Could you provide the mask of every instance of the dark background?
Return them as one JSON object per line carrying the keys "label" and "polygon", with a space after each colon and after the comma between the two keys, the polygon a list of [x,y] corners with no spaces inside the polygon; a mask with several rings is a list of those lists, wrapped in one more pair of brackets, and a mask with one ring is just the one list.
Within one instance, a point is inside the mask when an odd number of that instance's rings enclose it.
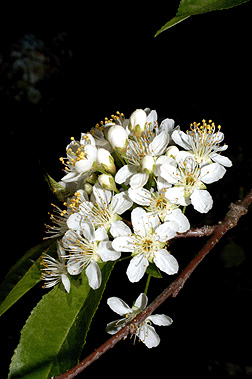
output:
{"label": "dark background", "polygon": [[[44,223],[49,221],[50,202],[56,202],[43,179],[43,169],[58,181],[63,175],[59,157],[65,155],[65,148],[71,135],[78,139],[81,132],[87,131],[97,123],[118,110],[128,116],[137,108],[156,108],[159,118],[172,117],[185,131],[191,122],[211,119],[222,126],[228,148],[226,155],[233,160],[233,167],[228,169],[223,180],[208,187],[215,201],[212,211],[206,216],[189,210],[188,216],[194,225],[213,224],[224,217],[230,203],[237,200],[247,193],[251,185],[251,42],[251,2],[230,10],[192,17],[154,38],[155,32],[174,15],[179,2],[175,1],[169,6],[156,2],[148,8],[125,11],[114,9],[91,14],[84,22],[80,32],[36,32],[32,31],[10,32],[0,42],[0,107],[2,118],[0,126],[2,160],[1,201],[3,225],[1,242],[2,250],[2,279],[16,261],[31,247],[41,242],[44,235]],[[112,379],[124,374],[154,378],[162,376],[172,378],[196,375],[202,378],[248,377],[252,375],[251,338],[252,263],[250,238],[251,228],[251,210],[201,264],[176,299],[170,299],[157,311],[171,316],[175,322],[169,328],[155,327],[161,338],[160,346],[150,351],[142,344],[133,345],[129,339],[120,343],[84,372],[79,378],[107,373]],[[135,286],[129,283],[124,273],[128,264],[122,263],[118,272],[114,272],[88,337],[83,357],[104,342],[107,336],[104,330],[106,323],[118,317],[106,306],[106,298],[110,296],[122,297],[130,305],[144,289],[144,279]],[[1,336],[1,351],[5,351],[3,358],[3,373],[7,372],[9,361],[19,339],[19,332],[30,312],[44,292],[38,285],[2,317]],[[177,241],[171,248],[182,269],[207,240]],[[148,296],[151,302],[173,279],[165,275],[164,280],[152,279]]]}

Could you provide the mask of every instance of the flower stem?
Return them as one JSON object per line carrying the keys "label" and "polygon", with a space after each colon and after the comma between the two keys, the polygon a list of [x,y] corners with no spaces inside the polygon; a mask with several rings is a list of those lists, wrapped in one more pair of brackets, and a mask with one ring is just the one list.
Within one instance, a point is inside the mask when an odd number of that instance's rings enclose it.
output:
{"label": "flower stem", "polygon": [[147,294],[150,282],[151,276],[152,275],[148,274],[148,278],[147,279],[145,288],[144,293],[146,296]]}
{"label": "flower stem", "polygon": [[183,214],[185,214],[186,208],[186,206],[184,206],[183,209]]}

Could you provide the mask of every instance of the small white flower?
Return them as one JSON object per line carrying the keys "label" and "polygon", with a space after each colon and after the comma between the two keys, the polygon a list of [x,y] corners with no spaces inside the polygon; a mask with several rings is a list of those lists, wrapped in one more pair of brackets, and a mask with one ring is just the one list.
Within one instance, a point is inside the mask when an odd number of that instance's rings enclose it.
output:
{"label": "small white flower", "polygon": [[168,188],[165,195],[170,201],[183,206],[189,205],[191,203],[198,212],[207,213],[212,208],[213,202],[212,197],[206,189],[205,184],[210,184],[222,178],[226,171],[225,168],[217,163],[212,163],[201,167],[196,161],[193,155],[184,151],[180,151],[175,158],[178,165],[177,167],[167,164],[162,165],[160,169],[160,175],[169,183],[175,186],[171,188]]}
{"label": "small white flower", "polygon": [[99,263],[110,261],[114,261],[120,258],[120,254],[113,249],[105,229],[102,227],[95,230],[94,226],[90,223],[83,223],[83,230],[79,231],[75,231],[71,230],[67,231],[62,241],[66,250],[71,251],[68,257],[67,270],[72,275],[78,275],[84,268],[88,279],[89,284],[92,289],[96,289],[100,287],[102,280],[101,271],[98,264]]}
{"label": "small white flower", "polygon": [[134,134],[130,137],[125,158],[128,164],[119,169],[115,177],[116,183],[121,184],[126,182],[133,188],[139,188],[144,186],[147,182],[149,178],[149,175],[153,173],[155,169],[157,159],[165,152],[170,138],[168,133],[164,130],[160,131],[156,123],[156,112],[152,111],[147,118],[145,129],[141,134],[141,136]]}
{"label": "small white flower", "polygon": [[43,265],[41,279],[45,281],[43,288],[48,288],[52,287],[61,282],[68,293],[70,290],[70,281],[67,275],[67,270],[65,264],[64,257],[65,253],[61,243],[57,241],[57,248],[58,260],[52,257],[47,254],[44,254],[41,263]]}
{"label": "small white flower", "polygon": [[175,236],[179,228],[177,222],[170,220],[160,225],[159,219],[157,215],[149,215],[143,208],[137,207],[131,213],[131,218],[134,234],[126,224],[121,230],[121,234],[112,241],[112,246],[116,251],[123,252],[131,252],[133,257],[131,260],[127,270],[127,276],[131,282],[138,282],[143,276],[149,264],[153,262],[162,271],[170,275],[174,274],[178,272],[178,262],[165,248],[166,242]]}
{"label": "small white flower", "polygon": [[117,191],[118,193],[116,186],[114,178],[111,174],[102,174],[98,176],[98,181],[101,186],[105,189],[112,191]]}
{"label": "small white flower", "polygon": [[67,174],[61,179],[64,182],[70,182],[74,181],[75,182],[79,180],[84,175],[89,173],[92,169],[93,164],[96,160],[97,156],[97,148],[95,147],[95,143],[94,139],[91,134],[82,133],[80,141],[75,141],[72,137],[72,141],[67,147],[67,158],[59,158],[65,165],[65,170]]}
{"label": "small white flower", "polygon": [[219,131],[215,132],[215,124],[210,120],[208,125],[205,120],[202,120],[202,124],[194,122],[190,127],[190,130],[185,133],[183,131],[177,130],[173,132],[172,137],[176,144],[195,155],[195,159],[200,165],[204,165],[210,163],[215,162],[227,167],[231,167],[233,163],[229,160],[231,159],[219,154],[229,147],[226,145],[220,146],[220,144],[224,139],[224,134],[220,130],[221,126],[218,126],[218,130]]}
{"label": "small white flower", "polygon": [[178,207],[177,205],[169,201],[165,195],[167,190],[165,188],[157,192],[151,191],[144,188],[135,189],[129,188],[128,192],[129,196],[135,203],[140,205],[145,206],[146,211],[152,214],[157,214],[162,222],[172,220],[178,223],[178,233],[184,233],[190,228],[190,224],[187,218]]}
{"label": "small white flower", "polygon": [[129,198],[125,192],[122,192],[113,196],[112,197],[112,192],[103,188],[97,183],[93,187],[94,202],[83,201],[80,206],[80,210],[69,217],[68,222],[67,220],[68,227],[77,230],[83,229],[82,223],[87,221],[92,223],[97,228],[103,226],[107,232],[108,232],[113,222],[121,219],[120,215],[122,214],[131,207],[133,203],[131,199]]}
{"label": "small white flower", "polygon": [[[123,318],[112,322],[107,324],[106,331],[110,334],[115,334],[127,324],[131,322],[136,316],[146,308],[148,302],[148,298],[145,294],[141,293],[136,300],[132,308],[129,307],[124,301],[117,297],[112,297],[107,300],[108,305],[113,311],[121,316],[125,316]],[[139,325],[135,334],[135,338],[137,337],[149,348],[155,347],[159,345],[160,339],[153,326],[152,327],[152,323],[159,326],[167,326],[171,325],[173,321],[170,317],[163,314],[155,314],[147,317],[142,324]]]}
{"label": "small white flower", "polygon": [[49,215],[53,225],[45,225],[47,230],[46,231],[47,236],[43,238],[45,239],[59,237],[63,236],[65,232],[69,229],[67,222],[71,214],[75,212],[79,211],[79,206],[82,201],[89,199],[85,190],[77,190],[73,197],[68,198],[64,205],[68,208],[63,210],[54,204],[50,204],[53,206],[53,213]]}

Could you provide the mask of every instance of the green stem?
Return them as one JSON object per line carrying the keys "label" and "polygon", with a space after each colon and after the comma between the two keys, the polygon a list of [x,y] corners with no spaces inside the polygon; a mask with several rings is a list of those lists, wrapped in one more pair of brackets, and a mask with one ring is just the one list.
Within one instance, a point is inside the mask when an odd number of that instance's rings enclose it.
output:
{"label": "green stem", "polygon": [[184,206],[183,209],[183,214],[185,214],[186,208],[188,206]]}
{"label": "green stem", "polygon": [[145,288],[144,293],[146,296],[147,294],[150,282],[151,276],[152,275],[148,274],[148,278],[147,279]]}

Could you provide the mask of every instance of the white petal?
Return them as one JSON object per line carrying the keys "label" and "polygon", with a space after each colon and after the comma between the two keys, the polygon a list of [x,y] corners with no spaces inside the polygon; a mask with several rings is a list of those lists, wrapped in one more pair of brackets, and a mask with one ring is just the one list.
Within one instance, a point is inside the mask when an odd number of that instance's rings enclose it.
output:
{"label": "white petal", "polygon": [[136,167],[132,165],[126,165],[124,166],[118,170],[115,176],[115,182],[119,184],[121,184],[123,183],[134,174],[138,173],[137,172],[137,167]]}
{"label": "white petal", "polygon": [[177,223],[174,223],[174,221],[171,221],[167,222],[162,223],[164,224],[159,225],[157,229],[155,231],[156,236],[157,234],[157,239],[161,242],[165,242],[175,237],[176,233],[176,229],[178,228]]}
{"label": "white petal", "polygon": [[113,311],[121,316],[125,315],[132,312],[132,310],[124,301],[117,297],[110,297],[109,299],[108,297],[107,303],[109,306]]}
{"label": "white petal", "polygon": [[172,119],[167,118],[165,119],[161,122],[161,123],[159,127],[160,130],[164,130],[168,133],[172,133],[171,132],[173,129],[175,125],[175,121]]}
{"label": "white petal", "polygon": [[226,169],[221,165],[217,163],[212,163],[210,164],[205,166],[201,168],[200,180],[205,183],[208,184],[212,183],[216,181],[217,181],[223,177],[226,171]]}
{"label": "white petal", "polygon": [[95,229],[92,223],[88,222],[82,222],[82,233],[86,240],[87,239],[89,241],[94,241],[95,239]]}
{"label": "white petal", "polygon": [[97,254],[100,256],[103,262],[112,261],[114,261],[120,258],[121,254],[120,252],[116,251],[112,248],[112,242],[110,241],[101,241],[98,246]]}
{"label": "white petal", "polygon": [[64,176],[61,180],[64,182],[68,183],[71,182],[76,181],[81,177],[81,173],[78,173],[78,172],[74,170],[75,171],[70,172]]}
{"label": "white petal", "polygon": [[191,202],[195,210],[196,210],[201,213],[206,213],[212,208],[213,204],[213,200],[210,194],[207,190],[203,190],[195,189],[192,194],[191,197]]}
{"label": "white petal", "polygon": [[134,231],[135,234],[143,236],[145,235],[145,227],[143,219],[146,214],[146,212],[143,208],[139,207],[138,207],[131,211],[131,218],[132,224]]}
{"label": "white petal", "polygon": [[95,238],[94,237],[95,241],[108,241],[109,239],[106,231],[104,227],[100,227],[96,230],[95,230],[94,234]]}
{"label": "white petal", "polygon": [[121,193],[114,195],[112,199],[110,207],[113,212],[114,213],[118,213],[116,214],[120,215],[126,211],[133,205],[133,201],[129,198],[125,192],[121,192]]}
{"label": "white petal", "polygon": [[160,341],[160,337],[159,336],[155,330],[153,326],[147,325],[141,325],[137,333],[137,335],[142,342],[149,348],[155,347],[159,345]]}
{"label": "white petal", "polygon": [[185,192],[185,188],[182,186],[175,187],[177,186],[170,188],[169,187],[166,191],[165,196],[170,202],[184,206],[188,205],[191,203],[186,200],[184,196]]}
{"label": "white petal", "polygon": [[149,174],[144,173],[140,172],[133,175],[130,179],[130,186],[133,188],[138,188],[142,187],[147,183],[149,176]]}
{"label": "white petal", "polygon": [[102,281],[102,277],[100,269],[97,263],[93,261],[91,261],[85,271],[87,276],[90,287],[95,290],[96,288],[97,290],[100,286]]}
{"label": "white petal", "polygon": [[148,303],[148,297],[143,293],[141,293],[136,300],[134,304],[134,306],[135,306],[140,309],[142,310],[145,309]]}
{"label": "white petal", "polygon": [[67,271],[68,271],[70,275],[76,275],[80,274],[83,269],[83,268],[82,264],[78,261],[77,261],[73,258],[74,259],[69,259],[67,265]]}
{"label": "white petal", "polygon": [[70,281],[66,274],[62,274],[61,279],[65,289],[69,294],[70,288]]}
{"label": "white petal", "polygon": [[170,254],[166,249],[160,249],[155,253],[154,262],[159,269],[164,272],[170,275],[176,274],[178,271],[178,263],[175,257]]}
{"label": "white petal", "polygon": [[77,172],[81,174],[86,172],[90,170],[91,170],[93,162],[94,161],[89,160],[84,158],[85,159],[80,160],[75,163],[75,168]]}
{"label": "white petal", "polygon": [[110,234],[115,238],[121,236],[127,236],[131,235],[131,230],[123,221],[119,220],[120,221],[112,221],[111,223]]}
{"label": "white petal", "polygon": [[158,135],[157,135],[149,145],[148,148],[149,154],[153,156],[159,156],[163,154],[164,154],[165,151],[170,139],[169,134],[165,131],[164,130]]}
{"label": "white petal", "polygon": [[155,325],[162,326],[167,326],[171,325],[173,321],[170,317],[163,314],[158,314],[154,315],[148,316],[147,320],[149,320],[155,324]]}
{"label": "white petal", "polygon": [[120,237],[116,237],[112,242],[112,245],[113,249],[119,252],[133,252],[134,250],[134,238],[130,236],[118,236]]}
{"label": "white petal", "polygon": [[167,214],[164,220],[165,222],[168,221],[175,221],[178,225],[178,227],[177,232],[182,233],[186,232],[190,227],[190,224],[188,219],[182,212],[178,207],[177,209],[173,209],[169,214]]}
{"label": "white petal", "polygon": [[82,216],[78,213],[76,212],[69,216],[69,218],[67,220],[67,225],[69,229],[78,230],[82,229],[81,228],[81,222]]}
{"label": "white petal", "polygon": [[99,206],[104,208],[108,204],[110,203],[112,195],[111,191],[107,190],[102,187],[97,183],[93,186],[93,193],[97,202]]}
{"label": "white petal", "polygon": [[143,254],[138,254],[138,255],[132,258],[126,272],[128,277],[128,278],[132,283],[137,282],[143,277],[146,270],[149,264],[148,260],[147,259]]}
{"label": "white petal", "polygon": [[132,200],[134,202],[139,205],[145,206],[149,206],[151,202],[151,192],[144,188],[139,188],[137,189],[133,188],[129,188],[128,192],[129,196]]}
{"label": "white petal", "polygon": [[190,136],[182,131],[178,130],[175,130],[172,134],[172,138],[175,143],[183,148],[187,150],[189,150],[192,148]]}
{"label": "white petal", "polygon": [[179,171],[173,165],[167,164],[163,164],[160,168],[160,176],[168,182],[168,183],[173,184],[177,184],[177,183],[181,176],[180,175]]}
{"label": "white petal", "polygon": [[211,154],[210,158],[215,162],[226,167],[231,167],[232,165],[232,161],[228,158],[222,155],[216,153],[212,153],[214,154]]}
{"label": "white petal", "polygon": [[143,218],[143,221],[145,229],[145,235],[152,227],[155,231],[159,226],[160,224],[160,220],[157,214],[151,214],[151,215],[147,213]]}

